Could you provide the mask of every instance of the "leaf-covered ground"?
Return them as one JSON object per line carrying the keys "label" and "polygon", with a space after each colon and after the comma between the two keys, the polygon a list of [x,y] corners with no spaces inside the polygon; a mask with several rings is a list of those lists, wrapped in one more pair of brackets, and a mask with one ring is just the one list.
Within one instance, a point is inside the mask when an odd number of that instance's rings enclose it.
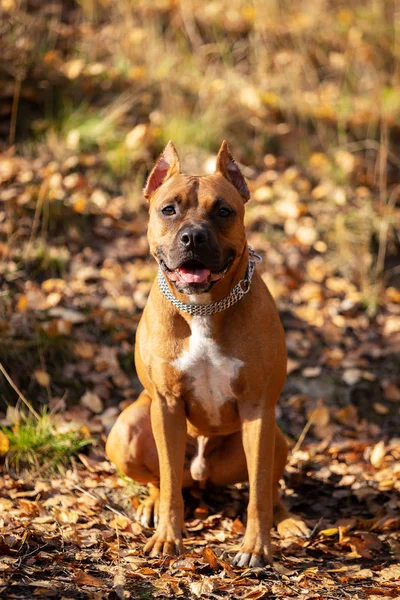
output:
{"label": "leaf-covered ground", "polygon": [[[1,336],[1,361],[14,383],[38,408],[49,403],[59,430],[77,429],[98,441],[64,473],[49,479],[36,470],[22,477],[9,468],[0,480],[1,530],[1,597],[110,598],[182,597],[289,598],[393,598],[398,596],[400,544],[399,533],[399,477],[400,473],[398,352],[400,344],[399,294],[394,287],[383,288],[376,315],[368,316],[366,300],[357,285],[341,275],[328,253],[319,213],[322,209],[311,174],[282,162],[255,174],[251,182],[254,200],[248,205],[247,222],[250,244],[263,255],[262,272],[277,300],[287,335],[289,377],[278,410],[278,419],[294,446],[282,491],[292,511],[304,515],[313,532],[309,540],[275,538],[275,569],[234,569],[230,562],[244,530],[247,489],[245,485],[227,490],[193,490],[187,493],[187,554],[176,559],[148,559],[142,555],[143,542],[150,532],[134,521],[134,511],[143,490],[121,480],[104,458],[104,439],[121,408],[137,398],[140,386],[134,375],[133,352],[135,330],[157,267],[148,257],[145,205],[129,210],[127,199],[104,180],[94,155],[71,156],[63,161],[30,160],[10,155],[1,157],[3,227],[13,227],[13,236],[4,243]],[[17,427],[21,401],[4,377],[1,383],[1,394],[6,405],[2,424]],[[285,208],[290,205],[297,228],[289,236]],[[308,183],[308,193],[295,192]],[[358,189],[348,185],[349,195]]]}
{"label": "leaf-covered ground", "polygon": [[[400,386],[399,197],[398,123],[400,111],[399,12],[393,2],[327,2],[261,3],[238,0],[129,2],[95,1],[0,0],[2,49],[0,60],[0,303],[0,453],[4,461],[0,483],[0,598],[239,598],[382,599],[399,597]],[[282,489],[287,504],[306,519],[313,533],[308,540],[274,538],[275,569],[234,569],[230,561],[245,529],[246,485],[223,490],[191,490],[186,493],[187,554],[175,559],[146,559],[141,550],[149,533],[133,520],[143,489],[120,478],[104,457],[104,441],[119,412],[141,392],[133,364],[134,335],[157,267],[149,257],[146,237],[147,207],[139,191],[156,157],[170,137],[175,142],[187,172],[210,172],[220,140],[227,138],[234,156],[241,161],[253,196],[245,211],[249,242],[264,258],[259,268],[278,305],[286,332],[289,376],[276,415],[293,446]],[[49,406],[56,432],[77,437],[80,453],[66,470],[50,475],[49,464],[32,464],[28,472],[17,471],[8,439],[19,434],[26,402],[38,413]]]}
{"label": "leaf-covered ground", "polygon": [[262,598],[398,598],[400,540],[398,532],[399,519],[394,489],[398,474],[399,444],[372,444],[354,439],[339,443],[318,443],[307,445],[293,455],[285,485],[286,500],[292,508],[306,517],[313,530],[309,540],[289,539],[282,541],[274,534],[275,556],[273,569],[234,569],[230,561],[244,531],[243,518],[247,489],[245,485],[227,490],[211,490],[205,495],[197,489],[186,495],[188,536],[185,541],[187,552],[178,558],[150,559],[143,556],[142,549],[145,539],[151,532],[134,521],[134,509],[138,500],[101,456],[86,457],[63,476],[46,481],[39,478],[23,480],[5,476],[1,482],[2,531],[1,536],[1,598],[147,598],[151,597]]}

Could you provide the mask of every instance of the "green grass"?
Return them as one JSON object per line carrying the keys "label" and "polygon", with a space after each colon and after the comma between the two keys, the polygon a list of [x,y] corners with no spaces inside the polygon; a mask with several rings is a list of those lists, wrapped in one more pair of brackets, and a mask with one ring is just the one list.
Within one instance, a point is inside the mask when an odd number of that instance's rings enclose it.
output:
{"label": "green grass", "polygon": [[2,427],[3,433],[8,437],[10,445],[5,458],[6,467],[17,472],[24,470],[46,473],[50,473],[63,470],[71,463],[71,459],[94,441],[90,438],[86,438],[78,431],[59,432],[55,424],[54,417],[47,412],[43,412],[38,418],[21,415],[20,421],[11,428]]}

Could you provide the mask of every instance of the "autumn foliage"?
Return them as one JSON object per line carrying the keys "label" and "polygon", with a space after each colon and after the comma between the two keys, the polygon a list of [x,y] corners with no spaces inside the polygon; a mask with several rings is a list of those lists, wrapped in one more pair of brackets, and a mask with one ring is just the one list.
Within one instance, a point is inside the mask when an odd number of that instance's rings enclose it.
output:
{"label": "autumn foliage", "polygon": [[[0,486],[0,597],[147,598],[266,598],[397,598],[400,575],[399,503],[400,348],[399,221],[400,13],[395,2],[292,2],[224,0],[80,1],[0,0],[1,29],[0,83],[0,454],[4,463]],[[104,458],[104,440],[118,413],[137,398],[140,390],[133,363],[135,332],[156,271],[146,240],[147,206],[140,191],[154,160],[167,141],[173,138],[188,173],[208,173],[214,168],[215,152],[226,137],[247,178],[252,199],[245,208],[249,242],[264,259],[259,268],[277,303],[286,332],[289,377],[278,409],[278,419],[294,448],[282,487],[287,504],[306,519],[313,532],[309,540],[275,538],[275,569],[238,569],[229,562],[243,535],[247,486],[188,493],[186,555],[170,560],[146,559],[140,551],[149,532],[133,518],[144,489],[121,478]],[[40,451],[31,449],[44,417],[52,420]],[[54,446],[64,439],[70,449],[54,470]]]}

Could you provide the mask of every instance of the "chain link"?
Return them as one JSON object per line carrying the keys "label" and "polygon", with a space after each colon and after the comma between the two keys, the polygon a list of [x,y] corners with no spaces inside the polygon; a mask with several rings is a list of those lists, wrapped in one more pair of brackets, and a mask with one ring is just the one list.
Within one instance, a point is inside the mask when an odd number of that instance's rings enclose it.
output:
{"label": "chain link", "polygon": [[158,282],[160,289],[166,298],[177,308],[182,311],[194,316],[209,316],[227,309],[240,300],[245,295],[249,292],[252,278],[255,268],[255,264],[262,262],[262,257],[256,253],[250,246],[249,248],[249,261],[245,277],[236,284],[229,295],[214,303],[208,304],[186,304],[177,299],[171,291],[163,274],[161,267],[159,267],[158,274]]}

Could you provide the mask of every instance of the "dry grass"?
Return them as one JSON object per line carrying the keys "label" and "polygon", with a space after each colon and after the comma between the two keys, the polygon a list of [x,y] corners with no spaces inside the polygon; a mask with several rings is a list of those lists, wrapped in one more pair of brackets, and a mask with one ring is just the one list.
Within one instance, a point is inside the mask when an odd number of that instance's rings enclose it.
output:
{"label": "dry grass", "polygon": [[[333,260],[356,281],[367,297],[378,297],[388,248],[396,242],[393,229],[397,191],[392,188],[399,169],[394,142],[400,116],[400,12],[395,1],[379,0],[359,1],[346,5],[340,1],[216,0],[206,3],[195,0],[136,0],[81,0],[67,9],[62,3],[1,0],[4,15],[2,64],[4,75],[8,140],[22,142],[34,156],[45,152],[59,161],[75,152],[94,151],[129,198],[128,204],[138,206],[137,195],[153,159],[169,138],[175,140],[190,171],[202,171],[208,154],[215,151],[224,136],[234,145],[237,158],[261,168],[265,154],[271,151],[307,168],[313,152],[323,152],[332,163],[339,148],[366,162],[365,184],[375,189],[375,195],[342,208],[326,234],[332,238]],[[342,184],[356,185],[353,178],[342,172]],[[338,168],[317,177],[338,178]],[[33,118],[26,118],[26,107],[33,104]],[[328,194],[325,201],[335,209],[334,199]]]}

